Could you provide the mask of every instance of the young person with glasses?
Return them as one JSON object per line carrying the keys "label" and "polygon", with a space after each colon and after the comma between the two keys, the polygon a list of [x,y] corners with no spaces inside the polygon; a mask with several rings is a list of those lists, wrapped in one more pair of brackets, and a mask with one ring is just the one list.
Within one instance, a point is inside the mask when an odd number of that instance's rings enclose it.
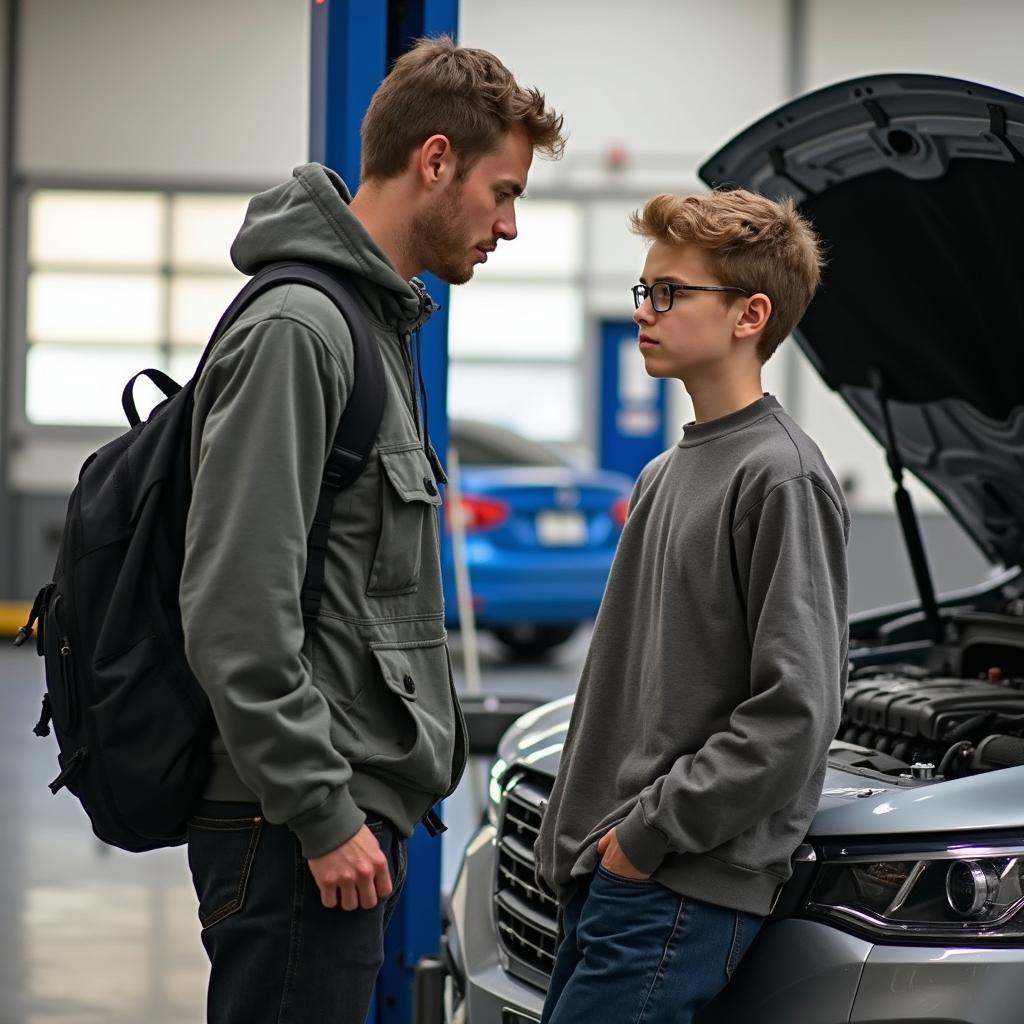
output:
{"label": "young person with glasses", "polygon": [[651,243],[640,282],[633,287],[639,351],[649,375],[680,380],[693,400],[695,415],[679,442],[648,465],[639,477],[586,660],[556,781],[536,846],[539,877],[560,899],[562,937],[544,1009],[543,1024],[589,1024],[598,1019],[624,1024],[684,1024],[727,983],[770,910],[818,804],[829,742],[837,729],[846,674],[848,514],[841,489],[817,447],[761,384],[762,366],[801,318],[820,281],[819,241],[789,200],[777,203],[743,190],[688,197],[655,196],[633,218],[633,229]]}

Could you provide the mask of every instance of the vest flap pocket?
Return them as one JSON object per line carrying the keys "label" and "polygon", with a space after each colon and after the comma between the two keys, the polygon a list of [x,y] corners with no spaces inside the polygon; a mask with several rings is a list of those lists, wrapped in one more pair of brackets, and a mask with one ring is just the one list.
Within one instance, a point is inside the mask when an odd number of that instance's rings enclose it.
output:
{"label": "vest flap pocket", "polygon": [[423,450],[417,446],[378,452],[382,473],[380,532],[367,586],[367,594],[372,597],[384,597],[415,592],[418,587],[424,546],[428,551],[428,557],[436,557],[437,543],[437,511],[441,498],[432,468]]}
{"label": "vest flap pocket", "polygon": [[452,787],[454,753],[461,737],[461,719],[450,671],[446,637],[403,642],[376,642],[369,644],[379,677],[367,685],[349,710],[345,725],[349,735],[338,738],[340,748],[351,752],[350,760],[355,770],[372,765],[372,774],[401,788],[429,794],[432,799],[424,802],[424,810]]}
{"label": "vest flap pocket", "polygon": [[417,672],[412,661],[417,661],[420,667],[425,667],[424,661],[415,655],[410,656],[408,652],[444,646],[445,642],[444,637],[436,640],[411,643],[407,645],[389,645],[385,648],[371,643],[371,649],[380,669],[383,680],[389,689],[407,701],[416,701],[418,697],[418,688],[421,681],[416,678]]}
{"label": "vest flap pocket", "polygon": [[397,494],[404,502],[420,501],[439,507],[441,501],[434,470],[423,451],[418,447],[412,450],[394,451],[380,451],[379,456],[388,478]]}

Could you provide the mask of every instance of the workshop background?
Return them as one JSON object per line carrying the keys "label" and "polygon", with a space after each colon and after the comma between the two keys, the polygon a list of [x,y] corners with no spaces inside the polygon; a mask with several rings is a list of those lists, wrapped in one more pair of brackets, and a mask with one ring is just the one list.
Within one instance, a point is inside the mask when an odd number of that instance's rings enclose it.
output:
{"label": "workshop background", "polygon": [[[284,179],[310,155],[311,30],[319,0],[0,0],[0,601],[9,620],[51,574],[69,492],[84,456],[124,428],[120,394],[124,381],[143,366],[161,366],[179,381],[189,376],[217,315],[242,281],[226,255],[249,196]],[[564,116],[571,137],[562,162],[536,161],[519,217],[520,236],[450,295],[448,413],[494,422],[561,449],[582,463],[636,473],[638,455],[673,444],[692,412],[682,387],[656,384],[618,354],[634,341],[630,287],[641,270],[644,247],[627,231],[627,215],[654,192],[702,190],[695,168],[739,129],[796,94],[863,73],[909,71],[965,77],[1024,94],[1024,5],[1013,0],[722,0],[713,4],[690,0],[463,0],[458,6],[458,41],[495,51],[523,83],[537,85]],[[134,857],[109,852],[95,843],[71,797],[49,798],[53,750],[31,737],[42,672],[29,652],[2,652],[0,668],[0,1024],[90,1024],[94,1021],[181,1024],[202,1020],[205,971],[193,896],[181,850]],[[850,548],[853,609],[914,596],[914,585],[895,517],[883,453],[789,343],[766,366],[766,385],[819,443],[846,490],[854,522]],[[939,592],[979,583],[990,569],[930,494],[910,483]],[[484,688],[551,698],[572,692],[587,640],[584,632],[543,665],[509,663],[497,647],[483,646]],[[478,809],[468,788],[448,802],[442,885],[448,885]]]}

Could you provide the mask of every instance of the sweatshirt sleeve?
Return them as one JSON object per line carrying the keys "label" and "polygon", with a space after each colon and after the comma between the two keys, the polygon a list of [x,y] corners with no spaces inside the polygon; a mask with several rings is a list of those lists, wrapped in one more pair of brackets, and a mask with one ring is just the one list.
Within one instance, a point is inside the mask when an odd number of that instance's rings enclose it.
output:
{"label": "sweatshirt sleeve", "polygon": [[325,854],[355,834],[365,818],[347,791],[352,769],[331,743],[329,708],[312,680],[299,598],[305,573],[307,537],[315,510],[326,454],[351,383],[351,369],[342,367],[314,332],[297,321],[278,316],[232,332],[222,340],[196,386],[192,453],[194,485],[187,525],[180,598],[187,659],[209,700],[231,763],[245,785],[257,795],[268,821],[288,824],[300,839],[305,856]]}
{"label": "sweatshirt sleeve", "polygon": [[616,829],[616,836],[628,858],[640,871],[653,872],[669,852],[703,853],[716,848],[796,799],[820,766],[839,724],[847,650],[847,561],[848,516],[823,487],[803,475],[779,484],[733,528],[733,541],[740,585],[744,592],[750,654],[750,696],[735,708],[725,729],[711,736],[698,752],[681,757],[644,792],[626,819]]}

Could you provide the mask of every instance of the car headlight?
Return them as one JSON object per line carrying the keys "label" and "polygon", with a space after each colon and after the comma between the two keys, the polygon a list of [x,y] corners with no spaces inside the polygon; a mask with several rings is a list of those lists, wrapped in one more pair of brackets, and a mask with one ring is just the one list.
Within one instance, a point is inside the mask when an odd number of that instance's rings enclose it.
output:
{"label": "car headlight", "polygon": [[904,848],[825,848],[820,868],[805,905],[805,913],[853,930],[891,941],[961,943],[1020,941],[1024,936],[1024,843],[926,845]]}

